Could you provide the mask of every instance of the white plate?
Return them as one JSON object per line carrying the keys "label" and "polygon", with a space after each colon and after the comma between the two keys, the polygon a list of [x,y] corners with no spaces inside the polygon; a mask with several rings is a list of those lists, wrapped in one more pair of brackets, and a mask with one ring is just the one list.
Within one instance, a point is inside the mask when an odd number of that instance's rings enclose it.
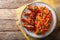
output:
{"label": "white plate", "polygon": [[[56,15],[54,10],[47,4],[42,2],[32,2],[34,3],[30,3],[29,5],[34,6],[34,5],[39,6],[45,6],[51,11],[53,20],[51,24],[50,29],[47,31],[49,32],[47,32],[43,35],[39,34],[41,35],[37,35],[32,32],[27,30],[27,29],[22,26],[22,21],[20,21],[21,28],[27,33],[25,34],[27,34],[32,37],[37,38],[42,38],[47,36],[52,33],[55,28],[57,21]],[[26,18],[23,16],[23,12],[26,11],[28,12],[29,11],[25,8],[22,13],[21,18]],[[20,20],[21,20],[21,19],[20,18]]]}

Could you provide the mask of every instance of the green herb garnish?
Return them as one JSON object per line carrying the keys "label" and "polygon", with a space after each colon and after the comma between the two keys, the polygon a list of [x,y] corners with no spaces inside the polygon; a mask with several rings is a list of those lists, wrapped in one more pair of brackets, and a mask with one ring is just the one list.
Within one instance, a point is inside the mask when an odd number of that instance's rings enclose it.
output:
{"label": "green herb garnish", "polygon": [[42,29],[46,28],[44,27],[46,26],[42,26]]}
{"label": "green herb garnish", "polygon": [[37,21],[39,21],[37,17],[36,20]]}
{"label": "green herb garnish", "polygon": [[41,34],[40,30],[37,34],[39,34],[37,35]]}
{"label": "green herb garnish", "polygon": [[29,14],[26,14],[27,19],[29,16]]}

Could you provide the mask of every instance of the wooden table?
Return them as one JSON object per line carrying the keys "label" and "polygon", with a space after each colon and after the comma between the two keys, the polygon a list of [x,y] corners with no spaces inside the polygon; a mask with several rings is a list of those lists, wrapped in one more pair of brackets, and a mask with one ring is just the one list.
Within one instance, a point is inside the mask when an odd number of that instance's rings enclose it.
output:
{"label": "wooden table", "polygon": [[[17,18],[15,9],[16,9],[21,6],[30,2],[32,2],[32,0],[0,0],[0,40],[25,40],[25,38],[19,30],[16,24]],[[44,40],[60,40],[60,27],[56,27],[56,28],[52,34],[45,38],[42,39]]]}

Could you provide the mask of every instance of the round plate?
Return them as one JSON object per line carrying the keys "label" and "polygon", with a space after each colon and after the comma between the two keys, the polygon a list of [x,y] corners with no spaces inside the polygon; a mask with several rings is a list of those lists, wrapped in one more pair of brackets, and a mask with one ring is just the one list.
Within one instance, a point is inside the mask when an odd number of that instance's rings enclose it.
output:
{"label": "round plate", "polygon": [[[51,24],[50,29],[48,30],[49,31],[42,35],[41,33],[40,35],[37,35],[30,31],[28,31],[25,27],[22,26],[23,23],[22,23],[22,21],[20,21],[21,28],[26,32],[26,34],[28,34],[30,36],[35,38],[42,38],[48,36],[50,33],[52,33],[55,28],[57,22],[57,18],[56,17],[55,11],[47,4],[42,2],[34,2],[29,4],[29,5],[31,5],[31,6],[46,6],[51,11],[53,20]],[[23,15],[24,10],[25,12],[29,12],[26,7],[23,11],[21,15],[21,18],[26,18]],[[20,19],[21,20],[21,19]]]}

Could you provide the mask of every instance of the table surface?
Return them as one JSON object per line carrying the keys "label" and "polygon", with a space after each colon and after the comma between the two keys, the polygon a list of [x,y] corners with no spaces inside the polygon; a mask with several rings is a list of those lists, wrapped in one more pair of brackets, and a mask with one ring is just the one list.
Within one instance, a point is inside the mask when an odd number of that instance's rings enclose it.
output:
{"label": "table surface", "polygon": [[[16,24],[17,18],[15,9],[16,9],[21,6],[28,3],[32,2],[32,0],[0,0],[0,40],[25,40],[25,38],[22,34],[18,28]],[[48,36],[48,37],[42,39],[45,40],[60,40],[60,27],[59,26],[57,27],[56,28],[53,33]]]}

